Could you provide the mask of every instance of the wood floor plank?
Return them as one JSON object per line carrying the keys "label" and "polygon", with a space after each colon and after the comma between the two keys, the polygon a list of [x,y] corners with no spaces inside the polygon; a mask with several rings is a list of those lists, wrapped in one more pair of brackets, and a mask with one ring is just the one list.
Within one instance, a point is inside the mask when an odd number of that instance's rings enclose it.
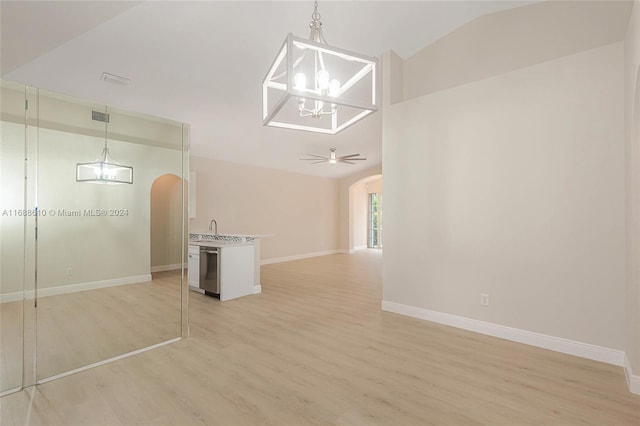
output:
{"label": "wood floor plank", "polygon": [[640,425],[640,397],[628,393],[622,368],[381,311],[381,255],[372,252],[313,258],[261,267],[263,293],[225,302],[192,292],[190,302],[191,338],[5,397],[0,400],[0,424],[79,424],[284,425]]}

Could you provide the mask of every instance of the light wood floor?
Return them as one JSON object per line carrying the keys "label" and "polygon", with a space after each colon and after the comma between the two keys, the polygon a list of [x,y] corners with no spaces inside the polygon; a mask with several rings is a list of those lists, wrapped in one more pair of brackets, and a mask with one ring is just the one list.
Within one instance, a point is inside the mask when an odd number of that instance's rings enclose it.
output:
{"label": "light wood floor", "polygon": [[366,252],[361,254],[328,256],[262,267],[263,294],[223,302],[191,292],[190,310],[192,338],[43,385],[0,399],[1,424],[53,424],[308,425],[427,425],[431,424],[452,425],[563,425],[582,424],[605,425],[640,425],[640,398],[629,393],[620,368],[380,311],[381,287],[381,256]]}
{"label": "light wood floor", "polygon": [[22,381],[23,343],[23,307],[22,302],[6,302],[0,304],[0,392],[21,387]]}
{"label": "light wood floor", "polygon": [[54,375],[178,337],[180,336],[181,307],[180,302],[180,276],[179,271],[153,273],[153,281],[41,298],[38,302],[37,341],[37,365],[38,379],[49,377]]}
{"label": "light wood floor", "polygon": [[[39,298],[38,302],[37,333],[37,378],[42,379],[175,338],[180,336],[181,305],[180,298],[180,276],[179,271],[153,273],[153,281]],[[21,386],[22,377],[22,302],[0,303],[0,362],[0,382],[2,391]]]}

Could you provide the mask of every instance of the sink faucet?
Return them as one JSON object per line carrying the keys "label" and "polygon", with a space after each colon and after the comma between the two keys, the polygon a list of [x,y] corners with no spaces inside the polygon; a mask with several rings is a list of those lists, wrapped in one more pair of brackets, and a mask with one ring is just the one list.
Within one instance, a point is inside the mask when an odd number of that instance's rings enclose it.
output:
{"label": "sink faucet", "polygon": [[217,225],[217,223],[215,219],[212,219],[209,226],[209,230],[211,231],[214,229],[215,229],[214,234],[216,236],[218,236]]}

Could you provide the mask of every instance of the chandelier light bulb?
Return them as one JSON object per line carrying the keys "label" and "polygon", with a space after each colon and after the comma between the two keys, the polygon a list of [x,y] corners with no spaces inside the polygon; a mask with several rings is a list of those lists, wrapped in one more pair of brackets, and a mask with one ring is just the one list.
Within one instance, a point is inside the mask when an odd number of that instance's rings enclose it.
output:
{"label": "chandelier light bulb", "polygon": [[95,172],[96,176],[97,179],[108,180],[115,180],[116,176],[116,170],[115,170],[107,165],[103,164],[99,165],[101,166],[95,168]]}
{"label": "chandelier light bulb", "polygon": [[317,74],[317,80],[318,86],[321,90],[325,90],[329,88],[329,73],[325,70],[319,70]]}
{"label": "chandelier light bulb", "polygon": [[294,77],[294,85],[296,89],[301,90],[305,90],[306,88],[306,76],[302,73],[296,73]]}
{"label": "chandelier light bulb", "polygon": [[340,83],[337,79],[333,79],[329,81],[329,87],[328,91],[329,95],[333,97],[337,97],[339,95],[340,87]]}

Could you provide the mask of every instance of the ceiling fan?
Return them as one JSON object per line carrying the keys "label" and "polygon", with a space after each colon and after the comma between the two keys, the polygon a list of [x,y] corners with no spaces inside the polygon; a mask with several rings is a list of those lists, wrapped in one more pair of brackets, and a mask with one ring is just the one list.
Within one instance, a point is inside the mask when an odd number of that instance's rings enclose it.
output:
{"label": "ceiling fan", "polygon": [[357,164],[352,161],[362,161],[367,159],[358,156],[361,156],[358,153],[337,157],[335,152],[336,148],[331,148],[329,156],[324,156],[313,154],[304,154],[311,158],[302,158],[299,160],[310,161],[314,161],[310,164],[317,164],[327,162],[331,165],[335,165],[336,163]]}

